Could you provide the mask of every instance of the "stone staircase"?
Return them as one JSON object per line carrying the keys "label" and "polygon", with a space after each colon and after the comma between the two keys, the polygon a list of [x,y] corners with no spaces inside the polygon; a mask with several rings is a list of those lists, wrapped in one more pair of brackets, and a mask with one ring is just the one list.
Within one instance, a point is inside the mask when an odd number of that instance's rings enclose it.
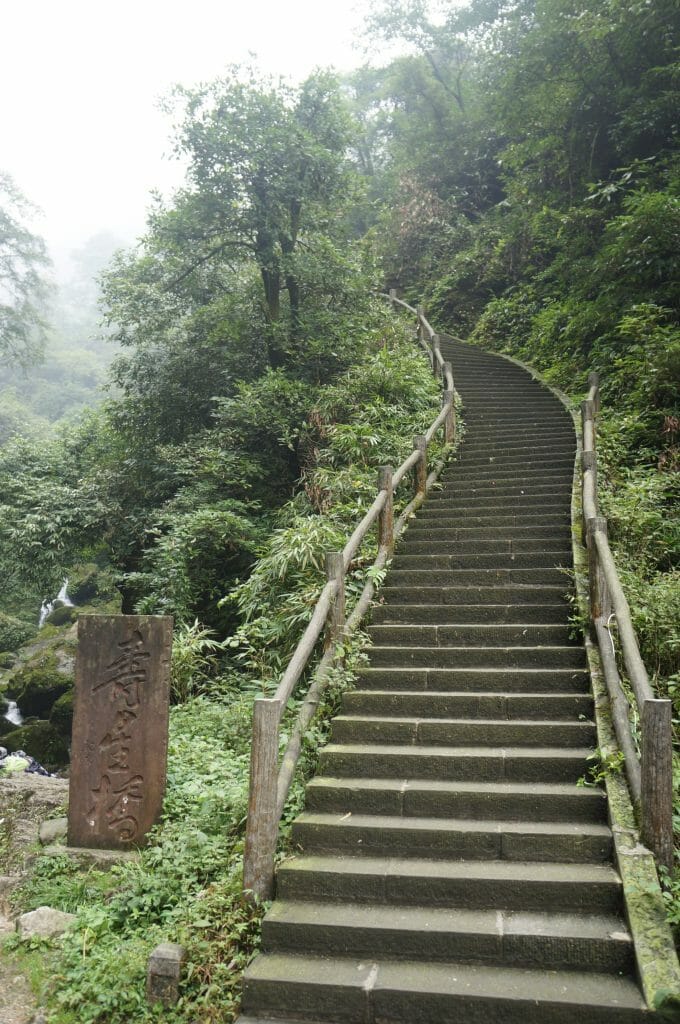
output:
{"label": "stone staircase", "polygon": [[569,637],[566,569],[571,563],[570,501],[576,438],[571,418],[555,397],[516,365],[466,346],[446,343],[443,356],[453,362],[468,432],[458,455],[400,543],[372,622],[370,661],[333,724],[332,742],[321,752],[319,774],[308,786],[307,807],[293,827],[300,854],[278,868],[277,898],[263,923],[263,950],[245,974],[241,1024],[261,1024],[265,1021],[382,1024],[405,1021],[433,1024],[627,1024],[648,1018],[635,977],[633,945],[624,920],[621,882],[614,868],[606,799],[602,790],[576,786],[597,743],[584,648]]}

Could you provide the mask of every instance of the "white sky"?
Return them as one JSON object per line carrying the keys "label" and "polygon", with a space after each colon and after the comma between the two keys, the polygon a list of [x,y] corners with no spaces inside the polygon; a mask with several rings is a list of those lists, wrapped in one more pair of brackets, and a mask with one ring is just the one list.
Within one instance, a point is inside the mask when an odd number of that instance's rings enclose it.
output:
{"label": "white sky", "polygon": [[102,229],[128,240],[142,231],[149,190],[153,188],[169,189],[182,178],[177,164],[163,157],[170,154],[170,121],[156,109],[156,102],[176,82],[189,85],[216,77],[231,62],[247,62],[253,52],[263,70],[302,79],[315,67],[333,65],[341,71],[361,63],[361,54],[353,49],[367,0],[193,0],[183,3],[171,0],[0,0],[2,59],[0,63],[0,168],[10,173],[26,196],[45,213],[36,225],[60,263],[64,254]]}

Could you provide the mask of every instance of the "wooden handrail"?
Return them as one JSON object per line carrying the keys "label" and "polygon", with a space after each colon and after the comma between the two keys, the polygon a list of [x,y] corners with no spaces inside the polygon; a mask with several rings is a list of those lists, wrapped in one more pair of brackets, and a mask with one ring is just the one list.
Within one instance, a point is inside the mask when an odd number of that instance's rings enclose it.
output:
{"label": "wooden handrail", "polygon": [[[588,377],[588,399],[581,404],[583,446],[582,457],[582,503],[584,523],[584,542],[588,547],[591,626],[599,649],[602,667],[610,698],[613,722],[619,746],[624,756],[626,774],[633,799],[639,813],[641,839],[653,852],[659,864],[670,870],[673,862],[673,806],[671,701],[655,698],[641,655],[627,600],[623,591],[608,540],[606,520],[598,514],[596,436],[596,417],[600,409],[599,379],[595,373]],[[633,691],[641,725],[642,757],[638,758],[629,716],[629,703],[622,686],[610,624],[613,618],[616,622],[622,658]]]}
{"label": "wooden handrail", "polygon": [[[425,434],[414,439],[414,449],[395,471],[387,466],[380,467],[376,497],[340,552],[328,553],[326,560],[328,580],[321,592],[311,617],[272,698],[258,698],[254,701],[249,800],[244,857],[243,890],[258,899],[269,899],[273,890],[275,852],[278,826],[296,770],[306,730],[316,711],[328,674],[337,662],[343,643],[356,629],[371,605],[376,589],[375,579],[368,579],[349,618],[345,622],[344,601],[344,578],[362,544],[377,522],[378,526],[378,551],[372,566],[374,576],[385,567],[392,554],[394,543],[437,479],[446,461],[445,454],[428,474],[427,450],[438,431],[443,428],[445,447],[453,442],[456,434],[454,381],[450,364],[442,360],[439,339],[420,310],[416,310],[390,293],[391,303],[417,315],[418,339],[427,353],[434,373],[442,382],[442,409]],[[311,677],[308,691],[299,709],[279,766],[280,723],[288,703],[325,630],[325,650]],[[411,470],[414,475],[414,495],[395,522],[393,518],[393,493]]]}

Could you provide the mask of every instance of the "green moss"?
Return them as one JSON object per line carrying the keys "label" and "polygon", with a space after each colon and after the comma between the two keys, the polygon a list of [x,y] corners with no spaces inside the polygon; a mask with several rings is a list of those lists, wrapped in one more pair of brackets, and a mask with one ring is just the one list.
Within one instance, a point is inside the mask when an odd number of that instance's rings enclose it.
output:
{"label": "green moss", "polygon": [[76,611],[73,607],[60,603],[50,614],[46,620],[50,625],[58,627],[72,623],[76,615]]}
{"label": "green moss", "polygon": [[93,563],[87,563],[76,567],[70,571],[68,590],[69,596],[76,605],[107,602],[113,600],[121,600],[111,574],[103,570]]}
{"label": "green moss", "polygon": [[69,751],[67,741],[53,725],[46,721],[36,721],[14,729],[3,738],[3,744],[11,754],[21,749],[37,760],[46,768],[53,771],[65,767],[69,759]]}
{"label": "green moss", "polygon": [[42,655],[15,673],[12,677],[6,691],[8,697],[18,702],[23,714],[45,718],[59,697],[73,686],[73,676],[59,669],[56,655],[50,652]]}
{"label": "green moss", "polygon": [[49,721],[65,738],[70,739],[72,729],[73,711],[74,692],[71,688],[61,696],[55,703],[51,712]]}
{"label": "green moss", "polygon": [[36,627],[26,622],[4,613],[0,612],[0,651],[5,652],[10,652],[15,651],[23,644],[33,637],[36,633]]}

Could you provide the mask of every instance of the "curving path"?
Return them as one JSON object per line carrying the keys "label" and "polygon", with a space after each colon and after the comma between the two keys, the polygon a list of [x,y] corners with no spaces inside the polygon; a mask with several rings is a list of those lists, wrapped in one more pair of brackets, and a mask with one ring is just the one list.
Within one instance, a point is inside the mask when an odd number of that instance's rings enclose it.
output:
{"label": "curving path", "polygon": [[452,1024],[631,1024],[648,1018],[634,976],[632,941],[624,923],[620,880],[611,863],[612,843],[603,791],[576,786],[596,742],[584,648],[569,638],[566,568],[571,564],[570,504],[575,447],[574,423],[556,398],[518,366],[469,346],[447,343],[443,355],[452,361],[465,409],[466,435],[459,454],[399,545],[372,622],[370,662],[333,725],[332,742],[322,752],[318,774],[308,787],[307,808],[293,828],[301,853],[278,869],[276,899],[263,924],[263,951],[245,973],[242,1024],[281,1021]]}

